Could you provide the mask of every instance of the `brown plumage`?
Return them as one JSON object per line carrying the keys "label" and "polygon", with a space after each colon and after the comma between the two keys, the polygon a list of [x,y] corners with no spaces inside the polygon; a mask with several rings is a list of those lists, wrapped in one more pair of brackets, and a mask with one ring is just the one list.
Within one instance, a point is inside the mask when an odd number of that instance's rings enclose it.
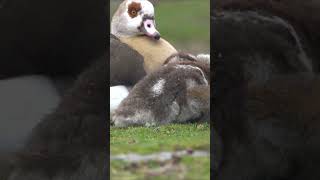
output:
{"label": "brown plumage", "polygon": [[158,70],[149,74],[135,85],[131,91],[128,97],[123,100],[118,108],[115,112],[112,118],[115,125],[120,127],[138,125],[157,125],[170,123],[174,122],[179,123],[194,121],[208,120],[210,109],[210,64],[199,61],[182,60],[167,63]]}
{"label": "brown plumage", "polygon": [[131,48],[126,44],[121,42],[118,38],[112,35],[110,35],[110,50],[111,48],[110,55],[110,86],[123,85],[132,86],[135,84],[146,75],[143,64],[144,62],[143,58],[138,52]]}

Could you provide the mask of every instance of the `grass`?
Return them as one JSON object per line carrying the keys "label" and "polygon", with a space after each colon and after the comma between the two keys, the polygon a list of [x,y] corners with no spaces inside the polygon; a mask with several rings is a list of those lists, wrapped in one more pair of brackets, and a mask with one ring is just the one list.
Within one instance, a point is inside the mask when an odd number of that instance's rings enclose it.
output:
{"label": "grass", "polygon": [[[111,127],[110,136],[110,151],[112,155],[130,153],[147,154],[165,151],[171,151],[187,149],[210,151],[210,127],[208,123],[195,124],[173,124],[156,127],[137,127],[119,128]],[[165,162],[150,161],[145,163],[129,163],[118,160],[112,160],[110,171],[112,180],[125,180],[156,179],[154,180],[176,179],[180,178],[194,180],[192,179],[202,180],[209,179],[210,173],[210,157],[196,157],[184,156],[179,161],[179,162],[172,165],[172,160]],[[158,174],[151,174],[161,168],[171,163],[170,172],[165,174],[168,170]]]}
{"label": "grass", "polygon": [[[111,180],[141,180],[145,179],[156,180],[177,180],[181,179],[188,180],[206,180],[210,179],[210,161],[209,157],[199,157],[195,158],[191,157],[182,157],[179,161],[170,166],[170,163],[172,164],[172,162],[167,162],[162,163],[153,161],[154,162],[140,163],[138,164],[134,163],[128,164],[121,161],[111,161],[111,167],[110,172],[111,176]],[[169,163],[170,169],[162,170],[167,164],[167,167]]]}
{"label": "grass", "polygon": [[156,19],[157,27],[162,36],[169,41],[174,44],[178,48],[183,50],[184,46],[188,45],[190,46],[193,44],[202,48],[205,48],[201,51],[208,51],[210,44],[210,0],[190,0],[176,1],[162,0],[156,7],[155,11],[156,13]]}
{"label": "grass", "polygon": [[171,151],[191,148],[192,149],[196,149],[209,150],[210,144],[210,131],[209,124],[173,124],[164,126],[156,127],[141,127],[117,128],[111,127],[110,136],[110,148],[111,154],[127,153],[132,152],[143,154],[145,154],[162,151]]}

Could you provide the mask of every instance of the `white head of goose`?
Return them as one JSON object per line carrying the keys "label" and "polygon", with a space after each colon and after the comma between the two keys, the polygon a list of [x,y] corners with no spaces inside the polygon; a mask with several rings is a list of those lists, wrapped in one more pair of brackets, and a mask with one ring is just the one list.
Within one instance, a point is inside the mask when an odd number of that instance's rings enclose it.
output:
{"label": "white head of goose", "polygon": [[174,53],[178,53],[172,45],[162,38],[161,39],[160,34],[156,28],[154,8],[151,2],[144,0],[124,0],[119,6],[112,19],[111,24],[111,33],[120,39],[124,43],[125,43],[142,55],[144,59],[144,68],[147,73],[152,72],[159,68],[168,57]]}
{"label": "white head of goose", "polygon": [[120,5],[118,9],[114,15],[111,24],[111,33],[119,37],[129,37],[139,35],[146,35],[157,40],[161,39],[160,38],[160,33],[156,30],[155,26],[154,13],[154,8],[152,4],[146,0],[125,0]]}

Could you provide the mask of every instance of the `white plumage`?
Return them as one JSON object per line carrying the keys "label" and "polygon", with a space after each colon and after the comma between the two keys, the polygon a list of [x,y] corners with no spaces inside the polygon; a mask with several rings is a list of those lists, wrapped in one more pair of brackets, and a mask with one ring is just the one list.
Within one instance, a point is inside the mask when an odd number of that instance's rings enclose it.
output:
{"label": "white plumage", "polygon": [[117,110],[117,108],[123,99],[124,99],[128,96],[129,92],[128,88],[125,86],[120,85],[118,86],[114,86],[110,87],[110,113],[112,113],[116,108]]}

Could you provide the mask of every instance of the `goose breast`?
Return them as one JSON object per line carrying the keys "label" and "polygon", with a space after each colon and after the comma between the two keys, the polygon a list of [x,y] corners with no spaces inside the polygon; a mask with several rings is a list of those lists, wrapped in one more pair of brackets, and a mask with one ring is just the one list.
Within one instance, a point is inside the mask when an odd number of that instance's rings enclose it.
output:
{"label": "goose breast", "polygon": [[177,50],[168,42],[165,39],[161,38],[160,39],[156,41],[145,36],[136,36],[132,37],[120,38],[121,41],[127,44],[142,55],[144,60],[144,68],[147,74],[151,73],[160,68],[165,61],[168,57],[175,53],[177,53]]}

